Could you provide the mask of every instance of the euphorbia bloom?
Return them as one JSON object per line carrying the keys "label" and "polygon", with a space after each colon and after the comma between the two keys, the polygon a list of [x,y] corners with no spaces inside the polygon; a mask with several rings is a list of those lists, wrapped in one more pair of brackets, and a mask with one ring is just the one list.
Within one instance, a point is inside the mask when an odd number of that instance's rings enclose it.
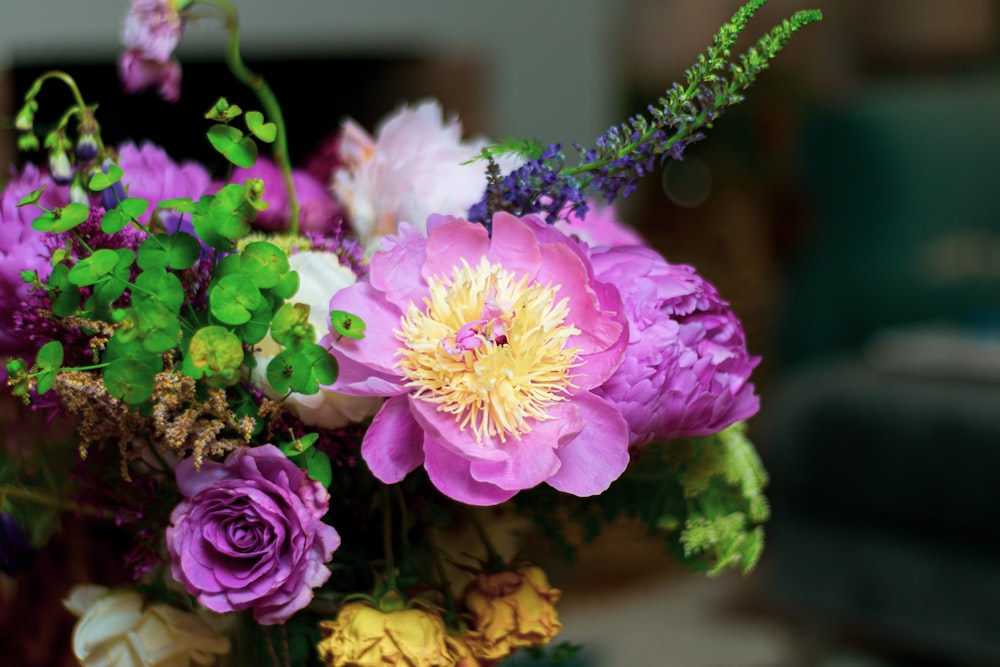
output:
{"label": "euphorbia bloom", "polygon": [[370,281],[349,286],[332,297],[331,309],[357,314],[367,323],[366,337],[359,340],[326,338],[341,366],[336,390],[348,393],[389,396],[365,435],[361,454],[376,477],[389,484],[397,481],[422,464],[435,486],[448,496],[469,504],[494,504],[543,482],[563,491],[582,496],[600,493],[627,467],[628,432],[623,416],[613,404],[593,393],[621,364],[628,328],[617,288],[594,279],[590,263],[578,244],[532,215],[521,219],[501,212],[494,217],[492,238],[484,227],[458,218],[431,217],[428,237],[412,226],[402,225],[398,235],[387,237],[371,262]]}

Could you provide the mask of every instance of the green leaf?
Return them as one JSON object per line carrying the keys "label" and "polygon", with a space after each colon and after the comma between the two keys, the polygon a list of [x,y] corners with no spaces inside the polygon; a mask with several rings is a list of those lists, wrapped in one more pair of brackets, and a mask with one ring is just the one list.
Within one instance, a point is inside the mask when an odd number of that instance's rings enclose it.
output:
{"label": "green leaf", "polygon": [[68,271],[68,280],[76,286],[86,286],[91,285],[101,280],[110,274],[118,263],[118,253],[111,249],[103,248],[96,251],[88,257],[82,259]]}
{"label": "green leaf", "polygon": [[88,188],[92,191],[101,191],[110,187],[121,179],[125,172],[116,164],[109,164],[107,173],[99,172],[95,172],[88,183]]}
{"label": "green leaf", "polygon": [[207,134],[208,138],[213,147],[230,161],[238,167],[249,168],[253,166],[256,161],[258,151],[256,143],[249,137],[244,137],[243,133],[234,127],[222,124],[212,125]]}
{"label": "green leaf", "polygon": [[127,248],[115,249],[119,259],[108,279],[99,282],[94,285],[92,295],[87,301],[85,309],[89,312],[94,312],[111,306],[124,292],[129,285],[130,269],[135,259],[134,251]]}
{"label": "green leaf", "polygon": [[258,343],[267,335],[273,314],[273,308],[271,300],[265,298],[261,300],[261,305],[256,309],[252,310],[250,319],[245,323],[237,327],[237,332],[244,343],[251,345]]}
{"label": "green leaf", "polygon": [[235,334],[224,327],[216,325],[210,325],[197,330],[191,339],[186,359],[194,369],[209,377],[217,376],[222,379],[217,382],[227,385],[235,383],[239,378],[239,369],[244,357],[241,341]]}
{"label": "green leaf", "polygon": [[304,347],[303,352],[310,361],[311,365],[312,376],[319,384],[326,385],[332,384],[336,381],[338,374],[338,366],[335,358],[323,347],[317,344],[309,344]]}
{"label": "green leaf", "polygon": [[91,211],[87,205],[80,203],[72,203],[63,208],[44,213],[33,221],[32,226],[36,231],[45,232],[61,233],[69,230],[88,220]]}
{"label": "green leaf", "polygon": [[329,457],[323,452],[315,448],[310,450],[306,455],[306,470],[309,476],[314,480],[322,484],[325,488],[329,488],[332,482],[332,467]]}
{"label": "green leaf", "polygon": [[140,267],[145,270],[171,268],[177,270],[181,270],[189,268],[195,264],[200,256],[201,248],[197,238],[184,232],[178,232],[171,235],[163,234],[157,234],[146,239],[139,247],[137,260]]}
{"label": "green leaf", "polygon": [[298,303],[283,303],[271,319],[271,335],[276,342],[285,347],[298,347],[306,343],[315,342],[316,334],[313,325],[309,322],[310,306]]}
{"label": "green leaf", "polygon": [[158,209],[167,209],[175,211],[179,213],[192,213],[196,210],[197,204],[190,198],[174,198],[171,199],[160,201],[157,206]]}
{"label": "green leaf", "polygon": [[209,292],[209,304],[212,315],[225,324],[236,326],[248,322],[251,318],[251,311],[260,307],[263,298],[258,288],[242,274],[236,274],[227,276],[219,280]]}
{"label": "green leaf", "polygon": [[288,271],[272,289],[272,293],[276,296],[283,299],[290,299],[296,294],[299,289],[300,279],[298,272],[294,271]]}
{"label": "green leaf", "polygon": [[34,190],[21,199],[15,206],[20,207],[36,204],[42,196],[47,186],[43,185],[41,188]]}
{"label": "green leaf", "polygon": [[101,230],[106,234],[114,234],[121,230],[130,222],[130,218],[123,213],[124,212],[116,207],[105,212],[101,220]]}
{"label": "green leaf", "polygon": [[259,289],[274,288],[290,269],[288,259],[283,251],[273,244],[265,241],[256,241],[248,244],[241,253],[241,272],[250,278]]}
{"label": "green leaf", "polygon": [[58,341],[51,341],[42,346],[37,355],[35,362],[39,369],[46,370],[59,368],[63,361],[64,355],[62,343]]}
{"label": "green leaf", "polygon": [[362,319],[356,315],[339,310],[334,310],[330,312],[330,320],[332,328],[340,335],[348,338],[357,339],[363,339],[365,334],[366,325]]}
{"label": "green leaf", "polygon": [[138,289],[134,291],[134,301],[139,302],[145,302],[151,300],[161,303],[173,313],[178,313],[185,300],[185,294],[183,286],[179,278],[174,274],[161,269],[149,269],[138,275],[135,284]]}
{"label": "green leaf", "polygon": [[158,356],[136,359],[121,358],[113,361],[103,369],[103,376],[106,388],[111,395],[131,405],[139,404],[151,398],[153,392],[155,376],[162,370],[162,361]]}
{"label": "green leaf", "polygon": [[277,134],[277,126],[273,123],[264,123],[264,119],[263,114],[257,111],[248,111],[245,116],[245,121],[248,128],[258,139],[267,143],[271,143],[275,141]]}
{"label": "green leaf", "polygon": [[53,314],[59,317],[67,317],[76,313],[79,307],[81,298],[79,289],[68,280],[69,268],[64,264],[58,264],[53,267],[47,286]]}
{"label": "green leaf", "polygon": [[51,389],[58,376],[58,371],[54,369],[39,372],[36,379],[36,390],[38,394],[43,395]]}

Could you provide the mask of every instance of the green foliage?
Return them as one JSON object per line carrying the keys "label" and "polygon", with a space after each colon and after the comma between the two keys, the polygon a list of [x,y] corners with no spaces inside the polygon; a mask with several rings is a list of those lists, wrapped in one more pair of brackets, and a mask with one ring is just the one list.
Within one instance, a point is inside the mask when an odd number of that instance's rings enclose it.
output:
{"label": "green foliage", "polygon": [[95,192],[99,192],[102,190],[106,190],[116,183],[121,180],[125,173],[117,164],[109,164],[107,173],[97,171],[91,177],[86,187]]}
{"label": "green foliage", "polygon": [[33,221],[32,228],[37,231],[59,233],[69,231],[87,220],[89,216],[89,207],[81,203],[72,203],[64,207],[45,212]]}
{"label": "green foliage", "polygon": [[355,339],[361,339],[365,336],[366,325],[364,321],[356,315],[338,310],[334,310],[330,312],[330,322],[332,327],[340,336]]}
{"label": "green foliage", "polygon": [[669,552],[692,570],[716,575],[733,568],[747,573],[756,565],[763,547],[763,523],[768,518],[769,508],[763,493],[767,476],[752,444],[744,435],[742,424],[736,424],[714,435],[647,445],[637,452],[625,473],[603,494],[566,503],[563,495],[542,487],[519,494],[514,501],[518,511],[531,519],[552,544],[559,556],[572,560],[576,545],[565,535],[567,521],[584,528],[584,542],[596,538],[604,525],[620,517],[637,518],[651,533],[663,535]]}
{"label": "green foliage", "polygon": [[258,153],[257,145],[252,138],[244,136],[243,132],[231,126],[223,124],[219,124],[211,126],[207,134],[210,143],[217,151],[238,167],[249,168],[255,164]]}

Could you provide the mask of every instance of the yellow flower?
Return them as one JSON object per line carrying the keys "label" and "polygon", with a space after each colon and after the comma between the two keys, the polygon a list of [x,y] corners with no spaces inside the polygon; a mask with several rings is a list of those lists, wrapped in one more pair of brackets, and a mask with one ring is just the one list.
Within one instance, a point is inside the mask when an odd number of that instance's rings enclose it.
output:
{"label": "yellow flower", "polygon": [[469,639],[467,634],[461,635],[448,635],[446,639],[447,645],[453,656],[454,663],[454,667],[492,667],[498,663],[492,660],[487,661],[476,654],[474,647],[469,645]]}
{"label": "yellow flower", "polygon": [[440,615],[428,610],[411,608],[385,612],[365,602],[352,602],[344,606],[333,621],[322,621],[320,625],[325,637],[318,645],[319,654],[327,667],[382,667],[389,665],[404,667],[454,667],[455,660],[448,648],[444,623]]}
{"label": "yellow flower", "polygon": [[466,607],[474,615],[473,628],[467,635],[468,642],[474,653],[482,660],[500,660],[517,649],[538,646],[546,643],[563,628],[554,607],[560,596],[560,591],[551,587],[543,570],[535,565],[523,567],[516,571],[508,571],[489,575],[480,573],[466,588],[464,599]]}

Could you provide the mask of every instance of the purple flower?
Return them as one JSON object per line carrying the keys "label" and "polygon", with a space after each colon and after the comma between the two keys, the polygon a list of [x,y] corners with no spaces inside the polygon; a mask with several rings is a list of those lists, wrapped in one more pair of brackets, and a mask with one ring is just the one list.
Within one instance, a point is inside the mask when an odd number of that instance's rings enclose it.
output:
{"label": "purple flower", "polygon": [[[138,218],[140,222],[147,223],[157,202],[168,199],[186,197],[195,200],[212,191],[211,177],[205,168],[194,162],[175,163],[163,149],[147,141],[138,147],[132,142],[126,142],[118,147],[118,164],[124,172],[122,182],[129,197],[143,198],[150,202],[150,208]],[[159,214],[168,232],[176,231],[180,215],[164,211]]]}
{"label": "purple flower", "polygon": [[47,187],[38,204],[49,210],[69,204],[68,188],[56,184],[48,175],[29,162],[20,173],[14,172],[11,180],[0,195],[0,356],[33,354],[34,347],[26,344],[24,337],[14,331],[14,313],[22,308],[30,293],[32,287],[24,281],[20,272],[27,270],[35,271],[41,279],[45,280],[51,269],[48,249],[44,243],[42,234],[32,229],[31,222],[42,213],[40,209],[34,206],[16,207],[17,203],[29,193],[45,185]]}
{"label": "purple flower", "polygon": [[173,511],[166,538],[173,576],[206,608],[221,613],[253,609],[255,620],[265,625],[282,623],[311,601],[314,589],[329,579],[330,572],[324,565],[341,543],[337,530],[321,521],[328,508],[329,495],[321,484],[313,480],[272,445],[245,447],[231,453],[223,464],[206,461],[197,471],[191,458],[181,461],[176,468],[177,485],[184,498]]}
{"label": "purple flower", "polygon": [[715,289],[689,266],[668,264],[657,252],[642,246],[623,246],[593,251],[591,259],[598,279],[617,285],[624,301],[629,325],[629,342],[623,363],[607,382],[594,392],[617,405],[630,425],[630,445],[637,446],[673,438],[711,434],[756,413],[760,403],[749,378],[760,357],[749,357],[741,323]]}
{"label": "purple flower", "polygon": [[12,577],[27,567],[32,553],[30,542],[28,536],[24,530],[12,516],[6,513],[0,513],[0,572]]}
{"label": "purple flower", "polygon": [[367,323],[366,336],[359,340],[324,338],[339,362],[336,392],[389,397],[365,434],[361,454],[377,479],[394,484],[422,464],[435,487],[460,503],[494,505],[542,482],[578,497],[602,493],[624,470],[628,462],[628,428],[616,406],[590,391],[604,383],[620,364],[626,343],[627,325],[617,289],[596,279],[580,245],[534,216],[521,219],[502,212],[494,217],[492,237],[481,224],[431,215],[427,237],[417,227],[401,223],[398,234],[385,237],[371,261],[370,280],[346,287],[335,294],[329,308],[357,314]]}
{"label": "purple flower", "polygon": [[[332,195],[325,186],[307,171],[296,168],[292,175],[293,182],[300,210],[300,232],[310,232],[322,234],[328,234],[336,231],[342,219],[342,214]],[[258,214],[253,226],[266,231],[279,231],[287,228],[291,213],[287,190],[281,170],[273,160],[260,157],[251,169],[235,169],[231,181],[241,183],[250,178],[261,179],[264,183],[263,199],[270,207]]]}

